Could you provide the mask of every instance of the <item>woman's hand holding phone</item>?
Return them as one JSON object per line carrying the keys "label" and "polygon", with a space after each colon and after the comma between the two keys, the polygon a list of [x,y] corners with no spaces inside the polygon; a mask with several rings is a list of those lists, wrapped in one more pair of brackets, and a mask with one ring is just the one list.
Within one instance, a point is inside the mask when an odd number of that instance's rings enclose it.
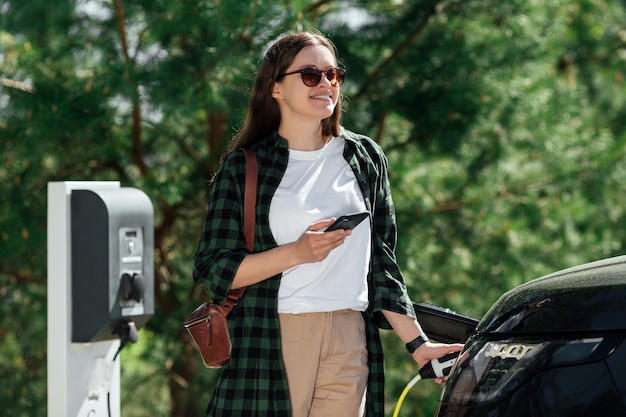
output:
{"label": "woman's hand holding phone", "polygon": [[293,246],[294,256],[298,258],[303,263],[310,263],[323,261],[331,251],[341,245],[345,242],[345,238],[351,234],[351,230],[339,228],[335,230],[331,233],[327,231],[329,226],[337,220],[333,218],[311,224],[307,230],[300,236]]}

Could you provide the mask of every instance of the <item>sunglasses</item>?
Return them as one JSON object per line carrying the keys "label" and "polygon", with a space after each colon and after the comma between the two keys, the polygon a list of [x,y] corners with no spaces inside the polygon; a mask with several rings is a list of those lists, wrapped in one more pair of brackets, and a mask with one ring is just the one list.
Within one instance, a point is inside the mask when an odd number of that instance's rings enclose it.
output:
{"label": "sunglasses", "polygon": [[304,84],[309,87],[316,87],[321,81],[322,75],[323,73],[330,83],[332,87],[340,87],[343,83],[345,79],[346,70],[341,68],[332,68],[325,70],[321,70],[309,67],[291,72],[282,74],[277,77],[279,79],[285,76],[299,73]]}

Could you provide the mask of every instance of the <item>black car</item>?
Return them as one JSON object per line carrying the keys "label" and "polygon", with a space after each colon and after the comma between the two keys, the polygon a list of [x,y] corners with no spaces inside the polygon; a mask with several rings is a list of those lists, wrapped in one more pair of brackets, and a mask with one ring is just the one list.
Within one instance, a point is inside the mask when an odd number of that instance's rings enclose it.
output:
{"label": "black car", "polygon": [[550,274],[521,285],[506,293],[494,304],[469,337],[451,372],[438,403],[436,417],[553,417],[626,416],[626,255],[577,266]]}

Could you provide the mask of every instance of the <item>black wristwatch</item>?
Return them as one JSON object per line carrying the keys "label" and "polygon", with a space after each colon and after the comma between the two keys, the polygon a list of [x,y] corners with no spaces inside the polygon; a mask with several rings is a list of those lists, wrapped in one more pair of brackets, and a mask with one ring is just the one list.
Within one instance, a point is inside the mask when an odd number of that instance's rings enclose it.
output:
{"label": "black wristwatch", "polygon": [[429,341],[428,337],[424,334],[421,334],[413,340],[407,343],[406,346],[407,351],[411,354],[412,354],[423,344]]}

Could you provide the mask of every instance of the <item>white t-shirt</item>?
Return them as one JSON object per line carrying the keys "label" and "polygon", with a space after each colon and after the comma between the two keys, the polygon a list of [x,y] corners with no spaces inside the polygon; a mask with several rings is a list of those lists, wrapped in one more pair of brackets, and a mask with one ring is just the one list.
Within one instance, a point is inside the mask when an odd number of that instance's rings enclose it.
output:
{"label": "white t-shirt", "polygon": [[[290,149],[287,169],[271,202],[269,218],[271,230],[277,243],[281,245],[296,241],[312,222],[366,210],[363,196],[351,168],[342,156],[345,140],[340,136],[332,138],[322,149],[314,151],[298,151]],[[324,312],[345,309],[364,311],[368,305],[367,278],[370,256],[370,222],[369,218],[358,225],[342,245],[330,252],[329,256],[321,262],[302,264],[283,272],[278,295],[278,313]]]}

